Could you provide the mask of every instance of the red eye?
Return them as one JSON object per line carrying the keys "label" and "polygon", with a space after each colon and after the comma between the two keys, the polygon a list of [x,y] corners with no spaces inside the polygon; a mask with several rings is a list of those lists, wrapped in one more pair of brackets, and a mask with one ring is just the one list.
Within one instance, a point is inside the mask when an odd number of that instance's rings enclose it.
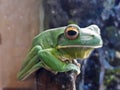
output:
{"label": "red eye", "polygon": [[77,38],[79,34],[78,28],[71,26],[70,26],[66,28],[65,31],[65,35],[68,39],[73,40]]}

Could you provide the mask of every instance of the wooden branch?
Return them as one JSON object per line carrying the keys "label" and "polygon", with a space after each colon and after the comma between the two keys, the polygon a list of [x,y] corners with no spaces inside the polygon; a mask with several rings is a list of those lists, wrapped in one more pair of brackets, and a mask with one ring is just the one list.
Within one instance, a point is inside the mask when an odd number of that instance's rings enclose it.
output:
{"label": "wooden branch", "polygon": [[65,73],[60,73],[56,74],[56,75],[50,72],[43,69],[41,70],[39,70],[36,75],[36,81],[37,87],[36,85],[36,90],[76,90],[76,84],[75,86],[76,76],[77,76],[76,73],[72,72],[73,71]]}

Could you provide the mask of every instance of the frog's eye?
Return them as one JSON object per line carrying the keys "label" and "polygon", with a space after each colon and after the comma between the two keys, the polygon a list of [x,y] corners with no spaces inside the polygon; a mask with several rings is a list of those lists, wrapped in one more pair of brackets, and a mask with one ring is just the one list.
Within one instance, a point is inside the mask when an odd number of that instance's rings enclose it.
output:
{"label": "frog's eye", "polygon": [[68,39],[73,40],[77,38],[79,34],[78,28],[76,27],[70,26],[66,28],[65,31],[65,35]]}

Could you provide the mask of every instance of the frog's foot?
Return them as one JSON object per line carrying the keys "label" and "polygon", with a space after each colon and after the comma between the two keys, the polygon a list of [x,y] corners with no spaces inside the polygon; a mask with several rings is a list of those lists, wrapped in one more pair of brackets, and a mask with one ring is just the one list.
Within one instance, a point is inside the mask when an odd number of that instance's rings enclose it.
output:
{"label": "frog's foot", "polygon": [[65,59],[63,62],[67,63],[65,64],[71,63],[75,64],[75,65],[80,67],[81,66],[79,62],[78,63],[77,59],[73,59],[71,60]]}
{"label": "frog's foot", "polygon": [[81,67],[81,65],[82,64],[78,63],[77,59],[73,59],[72,62],[74,64],[78,66],[79,67]]}
{"label": "frog's foot", "polygon": [[77,60],[78,59],[69,60],[67,59],[63,61],[66,63],[66,64],[63,70],[64,71],[70,71],[71,70],[76,72],[78,76],[79,73],[80,75],[80,69],[81,65],[80,64]]}
{"label": "frog's foot", "polygon": [[68,64],[64,67],[65,72],[66,71],[70,71],[71,70],[77,73],[78,76],[80,73],[80,67],[72,63],[70,63]]}

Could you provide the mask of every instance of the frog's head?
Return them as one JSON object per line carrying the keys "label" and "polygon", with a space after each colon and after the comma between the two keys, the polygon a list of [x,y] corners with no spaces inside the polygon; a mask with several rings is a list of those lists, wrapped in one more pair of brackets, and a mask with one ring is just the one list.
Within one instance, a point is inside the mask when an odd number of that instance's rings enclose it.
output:
{"label": "frog's head", "polygon": [[[79,54],[78,57],[83,58],[87,58],[88,56],[89,53],[95,48],[103,47],[102,46],[103,43],[100,35],[100,28],[99,30],[98,26],[94,25],[91,25],[85,28],[81,28],[77,25],[73,24],[71,24],[67,26],[64,31],[64,35],[63,33],[59,38],[58,43],[58,47],[59,49],[63,49],[67,51],[68,49],[72,51],[70,52],[74,52],[70,54],[73,55],[73,53],[77,52],[75,51],[79,52],[80,56]],[[86,56],[82,54],[86,54],[85,52],[87,51],[88,55],[87,53],[87,56]],[[82,57],[83,56],[85,57]]]}

